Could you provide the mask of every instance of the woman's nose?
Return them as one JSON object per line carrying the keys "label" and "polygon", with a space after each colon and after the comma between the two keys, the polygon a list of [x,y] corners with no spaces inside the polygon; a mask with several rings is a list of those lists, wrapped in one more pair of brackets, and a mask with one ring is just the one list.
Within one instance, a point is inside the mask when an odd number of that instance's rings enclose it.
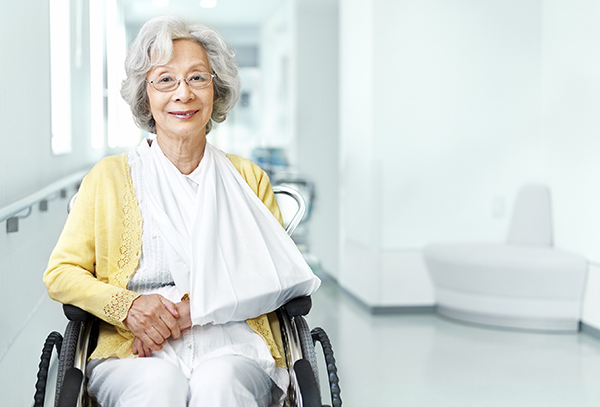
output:
{"label": "woman's nose", "polygon": [[178,101],[186,102],[194,98],[194,94],[191,89],[191,88],[188,84],[185,79],[180,79],[177,88],[172,92],[174,92],[173,97]]}

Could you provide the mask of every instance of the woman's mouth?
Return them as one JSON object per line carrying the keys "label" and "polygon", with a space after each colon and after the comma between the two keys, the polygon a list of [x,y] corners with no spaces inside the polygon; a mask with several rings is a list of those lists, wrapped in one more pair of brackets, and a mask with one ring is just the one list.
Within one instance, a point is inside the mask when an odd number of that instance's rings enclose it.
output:
{"label": "woman's mouth", "polygon": [[191,110],[189,111],[179,111],[169,112],[169,114],[179,119],[189,119],[193,117],[198,111],[199,110]]}

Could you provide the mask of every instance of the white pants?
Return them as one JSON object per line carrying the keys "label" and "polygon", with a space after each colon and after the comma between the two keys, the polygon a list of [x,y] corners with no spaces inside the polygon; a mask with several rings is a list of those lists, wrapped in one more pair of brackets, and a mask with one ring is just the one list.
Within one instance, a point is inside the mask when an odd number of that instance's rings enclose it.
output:
{"label": "white pants", "polygon": [[126,359],[111,358],[103,361],[92,361],[88,366],[88,375],[89,379],[88,392],[103,407],[134,407],[138,406],[151,407],[198,407],[202,406],[217,407],[267,407],[278,400],[281,393],[266,373],[251,359],[238,355],[225,355],[208,359],[195,368],[189,381],[179,367],[168,361],[153,357]]}

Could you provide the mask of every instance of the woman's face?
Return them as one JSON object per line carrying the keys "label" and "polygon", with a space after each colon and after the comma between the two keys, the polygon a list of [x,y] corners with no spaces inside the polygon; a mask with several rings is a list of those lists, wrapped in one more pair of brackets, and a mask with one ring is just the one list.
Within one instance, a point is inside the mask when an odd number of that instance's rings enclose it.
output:
{"label": "woman's face", "polygon": [[197,89],[191,88],[184,80],[193,74],[203,72],[211,72],[206,52],[197,42],[182,39],[173,41],[173,53],[172,58],[167,65],[155,67],[148,72],[146,78],[149,82],[166,73],[180,79],[178,87],[174,90],[166,92],[157,91],[151,84],[147,84],[147,92],[151,112],[156,123],[156,132],[158,137],[164,138],[177,139],[206,136],[206,126],[212,114],[214,93],[213,82],[207,88]]}

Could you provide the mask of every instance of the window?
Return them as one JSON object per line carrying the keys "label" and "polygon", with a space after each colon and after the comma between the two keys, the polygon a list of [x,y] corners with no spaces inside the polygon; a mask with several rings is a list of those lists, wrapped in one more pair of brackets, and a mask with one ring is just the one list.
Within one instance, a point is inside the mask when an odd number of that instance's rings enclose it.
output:
{"label": "window", "polygon": [[105,56],[104,5],[104,1],[89,1],[90,31],[90,93],[91,125],[91,144],[94,149],[104,149],[106,136],[106,103],[105,64]]}
{"label": "window", "polygon": [[124,22],[121,2],[114,0],[95,0],[89,2],[90,12],[90,96],[91,122],[91,144],[93,148],[106,150],[112,152],[130,148],[138,144],[142,136],[141,132],[134,123],[129,107],[120,95],[120,87],[125,75],[124,64],[127,47]]}
{"label": "window", "polygon": [[121,84],[126,75],[124,65],[127,52],[127,46],[125,26],[123,11],[118,0],[105,0],[106,53],[107,103],[108,114],[107,129],[107,142],[109,149],[127,149],[139,144],[142,137],[142,132],[135,124],[129,107],[125,101],[121,98],[120,91]]}
{"label": "window", "polygon": [[72,149],[71,144],[71,51],[70,41],[71,37],[70,26],[70,0],[49,0],[51,69],[51,128],[52,136],[51,143],[53,153],[57,155],[70,153]]}

